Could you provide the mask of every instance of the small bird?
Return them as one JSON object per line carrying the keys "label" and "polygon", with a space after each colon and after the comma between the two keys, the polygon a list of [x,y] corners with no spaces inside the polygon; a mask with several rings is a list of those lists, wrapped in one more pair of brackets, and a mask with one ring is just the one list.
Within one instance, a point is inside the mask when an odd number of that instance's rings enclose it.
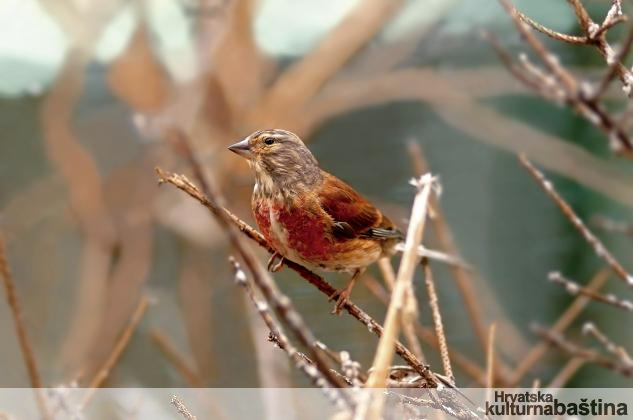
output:
{"label": "small bird", "polygon": [[404,236],[388,218],[349,185],[320,168],[316,159],[298,136],[291,132],[280,129],[268,129],[254,132],[243,140],[230,146],[229,150],[247,159],[255,174],[255,182],[251,204],[255,219],[262,233],[275,252],[268,261],[268,270],[277,271],[281,268],[284,258],[309,267],[317,267],[326,271],[348,272],[352,275],[349,283],[339,294],[333,313],[339,314],[350,295],[355,282],[367,267],[382,257],[389,256],[395,251],[395,246]]}

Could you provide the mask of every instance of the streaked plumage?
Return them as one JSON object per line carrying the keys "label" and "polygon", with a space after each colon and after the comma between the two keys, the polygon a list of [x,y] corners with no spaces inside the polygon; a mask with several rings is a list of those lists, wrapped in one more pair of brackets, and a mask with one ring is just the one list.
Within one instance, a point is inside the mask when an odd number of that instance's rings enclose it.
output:
{"label": "streaked plumage", "polygon": [[[346,183],[319,168],[317,161],[300,139],[292,133],[284,130],[274,129],[257,131],[229,149],[247,158],[255,173],[256,180],[252,200],[252,209],[257,223],[262,233],[280,256],[304,265],[315,266],[328,271],[344,271],[352,273],[352,281],[342,293],[336,308],[339,312],[356,279],[366,267],[380,258],[391,254],[401,235],[390,220]],[[268,265],[273,268],[275,254]]]}

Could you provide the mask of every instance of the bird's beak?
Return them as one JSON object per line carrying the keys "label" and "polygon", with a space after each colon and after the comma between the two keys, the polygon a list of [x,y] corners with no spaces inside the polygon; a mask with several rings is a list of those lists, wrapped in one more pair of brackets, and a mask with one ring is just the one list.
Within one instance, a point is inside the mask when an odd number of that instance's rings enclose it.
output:
{"label": "bird's beak", "polygon": [[247,136],[247,138],[228,147],[229,150],[247,159],[250,159],[252,155],[249,145],[249,139]]}

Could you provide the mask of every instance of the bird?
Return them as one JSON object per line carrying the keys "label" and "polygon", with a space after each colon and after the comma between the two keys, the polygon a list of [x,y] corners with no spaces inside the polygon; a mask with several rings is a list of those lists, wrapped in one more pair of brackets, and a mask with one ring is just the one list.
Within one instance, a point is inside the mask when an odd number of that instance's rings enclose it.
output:
{"label": "bird", "polygon": [[255,175],[255,182],[251,200],[251,205],[254,218],[261,232],[274,252],[268,262],[268,270],[274,272],[280,270],[285,259],[312,268],[317,268],[326,271],[350,273],[351,277],[346,287],[340,291],[332,313],[340,314],[350,296],[355,283],[367,267],[381,258],[391,256],[395,251],[395,245],[403,239],[403,235],[390,219],[351,186],[321,168],[316,158],[296,134],[282,129],[266,129],[257,131],[227,148],[247,160]]}

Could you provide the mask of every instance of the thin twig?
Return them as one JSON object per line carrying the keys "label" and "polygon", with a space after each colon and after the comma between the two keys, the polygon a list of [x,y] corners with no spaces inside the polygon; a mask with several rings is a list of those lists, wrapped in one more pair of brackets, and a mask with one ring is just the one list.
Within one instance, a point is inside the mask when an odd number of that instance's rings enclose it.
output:
{"label": "thin twig", "polygon": [[166,334],[154,327],[150,332],[150,337],[158,348],[171,363],[181,375],[189,384],[191,386],[197,388],[204,388],[204,383],[198,374],[178,351],[170,340]]}
{"label": "thin twig", "polygon": [[[492,390],[494,387],[494,380],[495,376],[494,372],[495,368],[494,363],[495,359],[494,355],[495,351],[495,342],[496,324],[492,323],[489,329],[488,342],[488,349],[486,357],[487,362],[486,365],[486,386],[487,390]],[[487,400],[490,401],[490,395],[488,395]]]}
{"label": "thin twig", "polygon": [[428,295],[430,308],[435,328],[435,332],[438,339],[440,354],[442,362],[444,374],[453,383],[455,383],[455,378],[453,373],[449,355],[447,342],[442,321],[438,297],[435,288],[432,271],[428,262],[424,260],[422,262],[424,273],[425,283]]}
{"label": "thin twig", "polygon": [[43,382],[39,372],[37,363],[24,321],[20,302],[15,284],[6,254],[6,250],[4,238],[0,234],[0,275],[4,287],[6,300],[12,314],[14,326],[22,355],[28,374],[31,386],[34,390],[40,413],[45,420],[50,419],[50,412],[48,408],[43,390]]}
{"label": "thin twig", "polygon": [[583,326],[582,330],[584,335],[590,335],[600,343],[605,349],[607,351],[616,357],[620,360],[622,364],[627,365],[633,365],[633,360],[627,351],[621,346],[616,344],[611,340],[600,330],[591,322],[586,322]]}
{"label": "thin twig", "polygon": [[[510,386],[516,386],[523,378],[543,356],[547,351],[548,347],[547,343],[541,341],[531,349],[522,359],[518,366],[517,366],[510,382]],[[559,334],[565,331],[573,322],[591,301],[587,296],[581,295],[576,298],[557,320],[551,328],[551,331]],[[602,269],[593,277],[587,286],[587,290],[597,291],[601,289],[608,279],[610,273],[608,269]]]}
{"label": "thin twig", "polygon": [[197,417],[192,414],[191,413],[180,399],[175,395],[173,395],[171,400],[171,404],[174,405],[179,413],[187,420],[197,420]]}
{"label": "thin twig", "polygon": [[[481,386],[485,386],[485,371],[472,360],[463,354],[453,349],[449,348],[449,353],[452,361],[461,369],[473,379]],[[389,295],[382,285],[377,282],[373,277],[365,277],[363,284],[365,284],[372,294],[376,297],[387,307],[389,303]],[[425,342],[437,349],[439,349],[437,338],[433,330],[427,327],[422,326],[417,320],[414,325],[416,334]],[[499,381],[503,382],[504,378],[497,377]],[[494,372],[498,375],[500,373]]]}
{"label": "thin twig", "polygon": [[559,208],[565,216],[580,233],[587,243],[591,246],[598,257],[607,263],[607,264],[627,286],[633,287],[633,278],[607,249],[600,239],[595,236],[578,216],[571,207],[558,193],[554,188],[553,184],[522,154],[519,159],[521,163]]}
{"label": "thin twig", "polygon": [[[315,363],[302,353],[297,350],[288,339],[282,328],[274,318],[267,304],[257,298],[252,286],[249,282],[245,273],[234,257],[230,256],[229,260],[233,268],[235,281],[246,293],[269,330],[269,341],[274,342],[280,349],[284,351],[297,367],[300,370],[317,386],[321,388],[327,389],[331,383],[322,373],[322,369],[318,368]],[[345,403],[337,392],[327,392],[327,396],[333,400],[338,406],[345,406]]]}
{"label": "thin twig", "polygon": [[128,345],[133,335],[141,321],[150,303],[149,297],[143,294],[140,299],[128,322],[107,358],[103,363],[95,375],[88,384],[87,389],[80,403],[80,407],[86,407],[88,403],[98,388],[102,386],[108,377],[112,369],[120,359]]}
{"label": "thin twig", "polygon": [[569,381],[587,362],[587,360],[581,357],[572,357],[563,367],[559,372],[546,387],[550,389],[563,388]]}
{"label": "thin twig", "polygon": [[573,296],[582,295],[587,297],[595,301],[611,305],[624,310],[633,312],[633,302],[628,300],[621,299],[612,294],[603,295],[587,288],[583,287],[577,283],[563,276],[558,272],[551,272],[548,276],[549,280],[554,283],[563,286],[568,293]]}
{"label": "thin twig", "polygon": [[625,222],[610,219],[606,217],[602,216],[595,216],[591,218],[590,224],[607,232],[620,234],[629,236],[633,236],[633,224]]}
{"label": "thin twig", "polygon": [[566,339],[562,335],[539,326],[532,326],[535,333],[552,345],[572,357],[583,358],[586,362],[595,364],[606,369],[608,369],[627,377],[633,378],[633,365],[623,364],[620,360],[615,361],[602,355],[597,351],[580,346]]}

